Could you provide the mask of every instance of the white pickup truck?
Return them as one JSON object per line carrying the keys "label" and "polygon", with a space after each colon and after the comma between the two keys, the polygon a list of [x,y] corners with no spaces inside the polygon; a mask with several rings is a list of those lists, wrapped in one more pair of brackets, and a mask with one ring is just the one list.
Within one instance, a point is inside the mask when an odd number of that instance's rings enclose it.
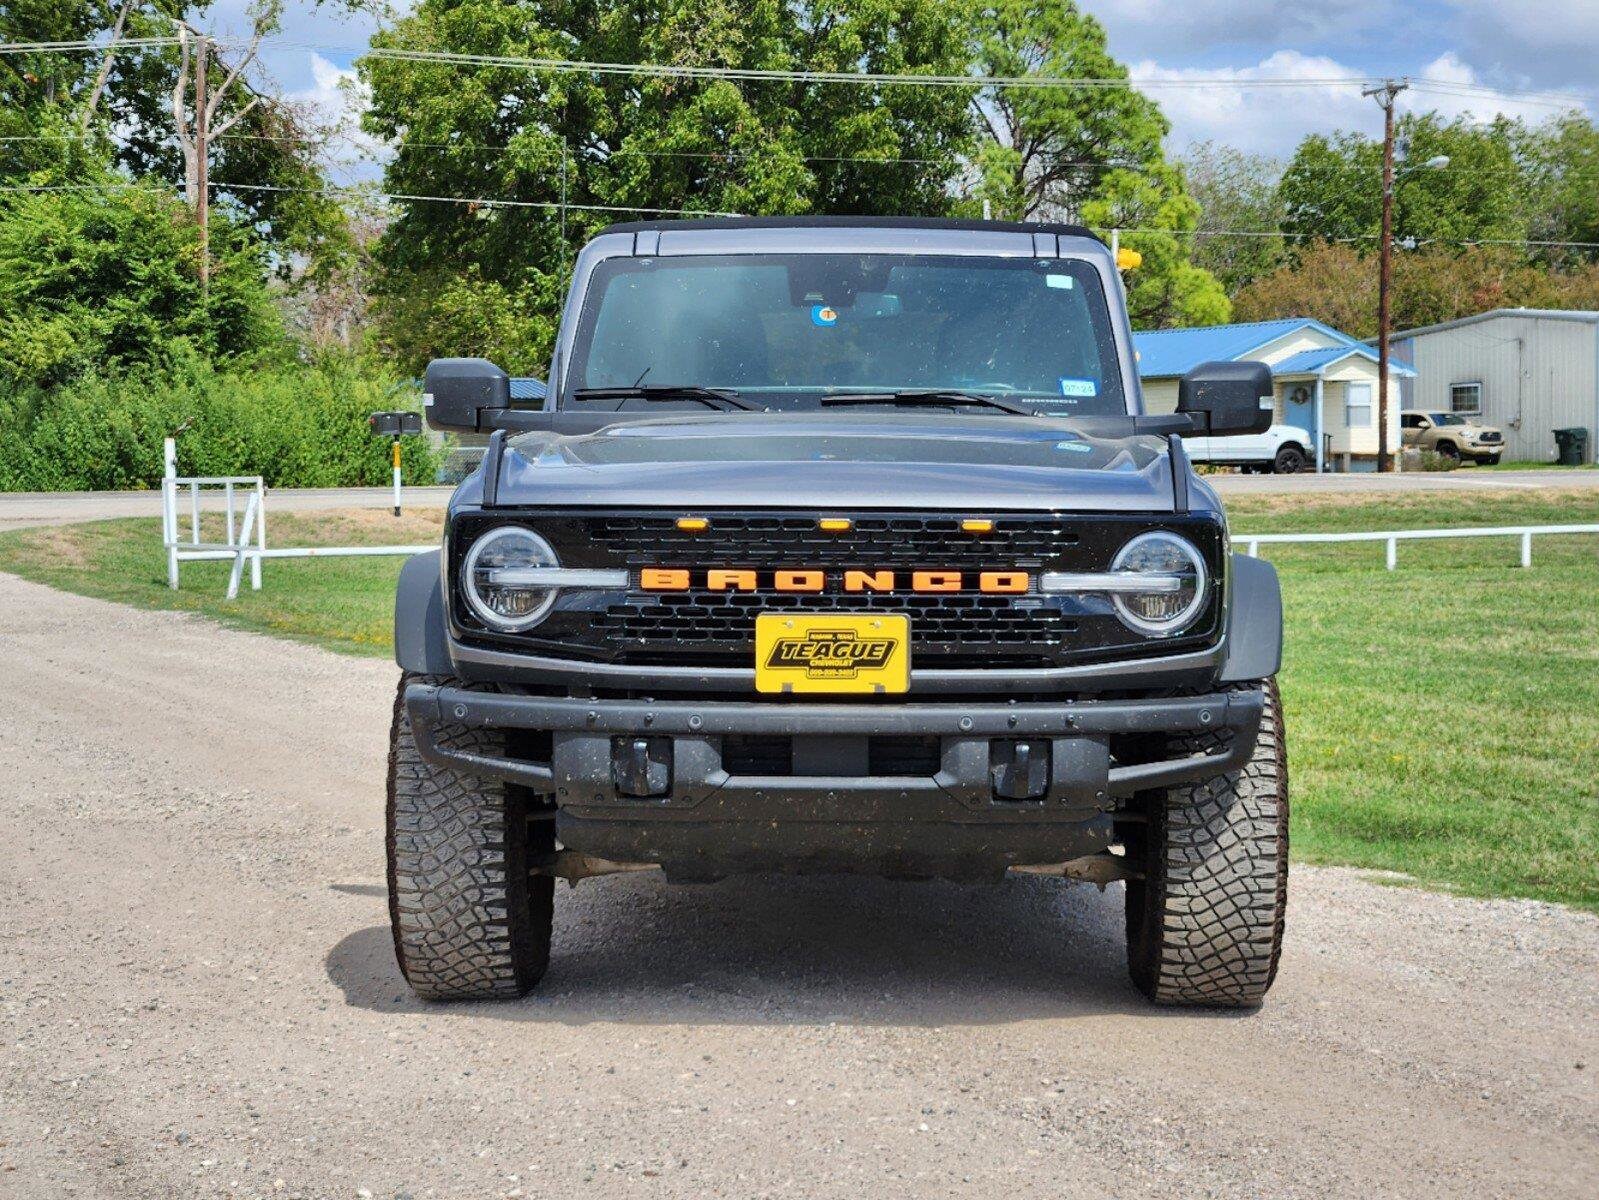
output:
{"label": "white pickup truck", "polygon": [[1274,424],[1262,434],[1220,437],[1190,437],[1184,439],[1184,447],[1192,462],[1219,465],[1237,465],[1246,472],[1257,471],[1288,474],[1300,472],[1315,462],[1311,435],[1301,427],[1285,424]]}

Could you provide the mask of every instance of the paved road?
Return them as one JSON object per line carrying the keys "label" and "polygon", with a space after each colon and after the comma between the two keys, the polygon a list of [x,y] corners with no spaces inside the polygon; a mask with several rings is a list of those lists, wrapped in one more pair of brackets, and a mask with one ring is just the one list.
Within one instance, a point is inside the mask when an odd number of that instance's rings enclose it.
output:
{"label": "paved road", "polygon": [[646,875],[597,880],[559,891],[552,967],[543,989],[517,1004],[425,1007],[410,998],[393,964],[382,883],[382,776],[394,667],[220,628],[185,614],[143,612],[55,593],[0,574],[0,673],[9,687],[0,751],[0,1196],[26,1198],[524,1196],[753,1197],[1591,1197],[1599,1192],[1599,920],[1533,902],[1481,903],[1366,883],[1350,872],[1295,868],[1287,947],[1277,988],[1259,1014],[1192,1014],[1146,1008],[1123,977],[1119,893],[1025,879],[986,889],[842,879],[746,880],[675,890]]}
{"label": "paved road", "polygon": [[[1492,471],[1463,468],[1454,472],[1395,475],[1343,474],[1282,476],[1225,474],[1208,477],[1222,494],[1291,494],[1411,492],[1445,490],[1528,490],[1552,488],[1599,488],[1599,470],[1568,470]],[[160,516],[159,492],[90,492],[86,493],[0,493],[0,529],[135,516]],[[268,498],[268,511],[306,511],[337,508],[389,508],[392,492],[385,488],[350,488],[346,489],[271,489]],[[405,504],[420,507],[443,507],[453,489],[446,487],[405,488]],[[209,508],[221,508],[219,495],[207,498]]]}

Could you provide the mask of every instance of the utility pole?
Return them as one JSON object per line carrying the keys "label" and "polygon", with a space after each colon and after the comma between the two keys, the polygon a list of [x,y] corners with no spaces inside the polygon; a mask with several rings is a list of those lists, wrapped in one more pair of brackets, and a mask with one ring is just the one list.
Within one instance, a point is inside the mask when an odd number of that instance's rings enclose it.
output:
{"label": "utility pole", "polygon": [[195,86],[195,144],[197,160],[197,184],[196,211],[199,233],[199,274],[203,299],[208,299],[210,270],[208,226],[208,110],[207,99],[208,37],[200,32],[197,36]]}
{"label": "utility pole", "polygon": [[1408,80],[1388,79],[1378,86],[1363,89],[1362,95],[1375,98],[1384,113],[1384,134],[1382,180],[1382,202],[1379,262],[1378,337],[1379,378],[1378,385],[1378,473],[1385,473],[1391,469],[1388,433],[1389,387],[1390,290],[1393,222],[1394,178],[1394,107],[1396,95],[1409,87]]}

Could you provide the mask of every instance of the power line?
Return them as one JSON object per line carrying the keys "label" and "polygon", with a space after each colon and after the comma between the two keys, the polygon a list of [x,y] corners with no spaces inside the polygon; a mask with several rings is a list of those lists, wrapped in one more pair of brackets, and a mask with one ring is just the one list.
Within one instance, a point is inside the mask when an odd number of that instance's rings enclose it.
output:
{"label": "power line", "polygon": [[[373,138],[386,148],[405,149],[413,148],[505,153],[512,151],[537,151],[550,161],[558,161],[562,154],[561,147],[521,147],[507,143],[434,142],[402,137],[397,144]],[[872,166],[924,165],[954,168],[969,164],[962,159],[889,156],[795,156],[791,161]],[[361,140],[357,135],[337,130],[308,136],[226,133],[214,140],[283,143],[312,146],[329,141],[339,141],[359,148]],[[733,150],[703,151],[678,151],[642,150],[630,148],[606,150],[605,161],[624,155],[652,158],[672,158],[722,160],[740,160],[758,157],[764,152]],[[1088,170],[1123,170],[1140,173],[1148,169],[1137,164],[1123,161],[1052,160],[1049,166]],[[89,142],[103,135],[91,134],[53,134],[0,137],[0,143],[27,142]],[[581,158],[580,152],[567,150],[570,160]]]}
{"label": "power line", "polygon": [[[1292,241],[1321,241],[1343,244],[1359,242],[1376,242],[1378,234],[1359,234],[1328,237],[1313,233],[1261,230],[1220,230],[1204,229],[1180,230],[1145,227],[1119,227],[1122,235],[1159,235],[1196,238],[1213,237],[1280,239]],[[1579,249],[1599,249],[1599,241],[1576,241],[1537,239],[1450,238],[1426,238],[1417,240],[1417,245],[1437,244],[1473,247],[1478,246],[1500,246]],[[1107,233],[1111,227],[1102,227]]]}
{"label": "power line", "polygon": [[[979,89],[993,87],[1048,90],[1068,88],[1123,89],[1149,86],[1181,88],[1229,87],[1263,88],[1352,85],[1369,81],[1364,77],[1254,79],[1187,77],[1138,81],[1125,76],[1083,77],[955,75],[763,69],[540,58],[374,47],[363,52],[363,57],[385,61],[404,61],[447,65],[504,67],[561,73],[580,73],[723,80],[953,87]],[[327,47],[304,46],[308,49],[331,49]]]}
{"label": "power line", "polygon": [[1583,109],[1584,101],[1575,95],[1561,97],[1559,93],[1524,93],[1506,92],[1486,87],[1467,90],[1450,85],[1434,85],[1417,83],[1412,85],[1415,91],[1434,96],[1444,96],[1460,99],[1481,99],[1532,105],[1554,109]]}
{"label": "power line", "polygon": [[374,198],[406,202],[440,202],[472,205],[482,207],[532,208],[542,209],[705,217],[737,217],[745,214],[725,211],[663,208],[642,206],[606,205],[573,202],[509,200],[484,197],[458,197],[372,191],[354,188],[303,188],[275,185],[216,183],[216,189],[226,191],[258,191],[315,194],[330,198]]}
{"label": "power line", "polygon": [[[464,197],[382,192],[357,188],[317,188],[262,184],[242,184],[217,181],[210,185],[214,190],[226,192],[247,191],[317,195],[332,199],[353,199],[368,198],[407,202],[436,202],[472,205],[477,207],[586,211],[623,214],[636,213],[667,216],[736,217],[744,214],[726,211],[597,204],[574,202],[513,200],[484,197]],[[96,184],[22,185],[0,185],[0,192],[122,191],[126,190],[177,191],[175,186],[162,187],[139,183],[102,183]]]}
{"label": "power line", "polygon": [[[433,202],[495,207],[582,211],[699,217],[734,217],[748,215],[729,211],[595,204],[575,202],[513,200],[489,197],[465,197],[383,192],[357,188],[317,188],[216,182],[211,186],[218,191],[255,191],[320,195],[332,199],[355,199],[368,198],[404,202]],[[1328,239],[1315,234],[1262,230],[1180,230],[1145,227],[1118,227],[1121,235],[1160,235],[1178,237],[1278,238],[1288,240],[1348,243],[1377,240],[1375,234],[1347,235]],[[1599,242],[1546,239],[1430,238],[1417,243],[1465,246],[1499,246],[1599,250]],[[115,191],[121,190],[176,191],[175,186],[164,188],[143,183],[119,184],[0,185],[0,192]]]}
{"label": "power line", "polygon": [[[1350,87],[1370,85],[1377,77],[1368,75],[1310,77],[1174,76],[1136,79],[1127,76],[1069,77],[821,71],[722,67],[545,58],[382,47],[348,47],[271,38],[262,40],[262,46],[357,54],[371,59],[469,66],[494,66],[568,73],[613,74],[679,78],[977,88],[1001,87],[1033,89],[1259,89]],[[1577,94],[1548,91],[1519,91],[1464,81],[1419,79],[1410,81],[1415,90],[1444,95],[1514,100],[1557,107],[1581,106],[1584,102]],[[0,54],[67,52],[123,52],[180,45],[177,37],[122,38],[113,43],[90,40],[0,43]],[[213,43],[237,48],[246,44],[238,39],[212,38]]]}
{"label": "power line", "polygon": [[147,38],[121,38],[114,42],[101,42],[90,40],[26,42],[18,43],[0,43],[0,55],[40,53],[91,52],[95,53],[120,52],[179,45],[179,39],[175,37],[151,37]]}

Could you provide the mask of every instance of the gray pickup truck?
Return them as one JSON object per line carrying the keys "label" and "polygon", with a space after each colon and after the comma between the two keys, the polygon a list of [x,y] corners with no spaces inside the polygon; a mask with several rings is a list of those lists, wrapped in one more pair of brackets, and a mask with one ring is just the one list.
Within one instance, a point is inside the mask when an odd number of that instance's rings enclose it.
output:
{"label": "gray pickup truck", "polygon": [[491,435],[483,460],[450,500],[442,549],[404,565],[396,603],[397,692],[388,788],[388,881],[396,956],[413,990],[428,999],[520,996],[548,967],[555,881],[654,868],[672,882],[705,882],[744,872],[866,872],[899,879],[997,883],[1011,871],[1125,887],[1128,966],[1136,987],[1161,1004],[1255,1006],[1276,974],[1286,894],[1288,801],[1284,737],[1275,679],[1281,652],[1281,597],[1270,565],[1232,553],[1219,498],[1191,468],[1181,439],[1262,432],[1270,422],[1271,376],[1259,363],[1207,363],[1184,380],[1177,414],[1144,415],[1120,276],[1108,248],[1084,229],[1062,225],[848,218],[652,222],[611,226],[578,255],[542,401],[518,407],[505,372],[482,359],[438,359],[427,368],[424,405],[433,428]]}

